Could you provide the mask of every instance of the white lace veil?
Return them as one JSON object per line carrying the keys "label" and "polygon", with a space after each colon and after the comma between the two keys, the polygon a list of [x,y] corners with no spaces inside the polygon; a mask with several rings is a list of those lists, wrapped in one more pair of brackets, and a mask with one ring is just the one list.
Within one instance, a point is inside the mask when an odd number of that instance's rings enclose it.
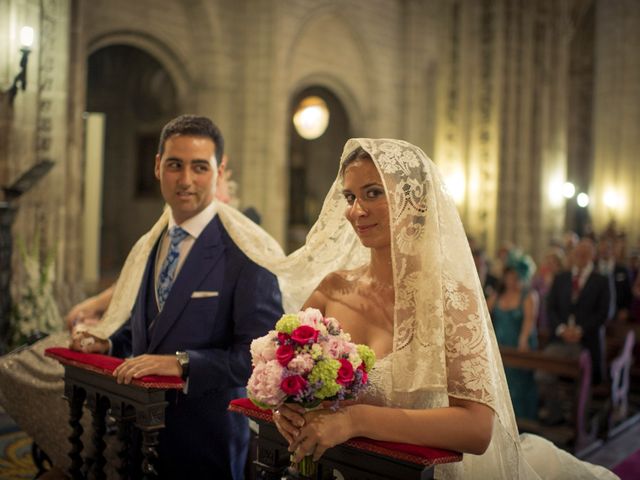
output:
{"label": "white lace veil", "polygon": [[[517,431],[500,356],[481,287],[464,230],[457,210],[436,167],[420,149],[404,141],[385,139],[351,139],[345,145],[341,162],[358,147],[362,147],[372,158],[380,174],[387,193],[390,217],[395,294],[394,335],[392,362],[393,391],[403,395],[428,395],[433,397],[432,407],[447,406],[449,396],[476,401],[489,406],[497,413],[491,445],[483,456],[466,455],[463,464],[439,469],[441,478],[462,475],[466,478],[481,478],[482,473],[492,472],[492,478],[524,478]],[[288,256],[284,255],[278,243],[238,211],[224,204],[217,205],[220,218],[235,243],[254,261],[278,275],[286,312],[297,311],[325,275],[333,271],[354,268],[367,262],[371,254],[361,244],[344,215],[346,202],[342,194],[342,179],[339,173],[325,200],[320,216],[308,235],[305,245]],[[129,313],[137,291],[148,252],[167,221],[165,214],[154,227],[133,249],[121,277],[106,317],[118,320],[104,324],[117,326]],[[104,328],[101,333],[109,335],[111,328]]]}
{"label": "white lace veil", "polygon": [[[372,158],[381,176],[388,198],[391,230],[395,296],[393,353],[391,357],[393,391],[402,396],[430,396],[432,407],[447,406],[449,395],[486,404],[494,410],[497,418],[490,447],[483,456],[466,455],[463,464],[439,467],[439,477],[490,478],[518,478],[530,477],[532,472],[521,460],[517,429],[498,348],[482,290],[464,229],[455,205],[436,167],[420,149],[404,141],[385,139],[350,139],[344,147],[340,165],[357,147],[362,147]],[[253,228],[237,216],[228,226],[221,209],[221,217],[233,239],[249,257],[278,275],[287,311],[296,312],[325,275],[333,271],[354,268],[368,262],[371,254],[360,242],[344,215],[346,204],[342,191],[342,177],[339,173],[325,200],[322,210],[303,247],[286,257],[275,254],[275,248],[264,248],[246,234]]]}

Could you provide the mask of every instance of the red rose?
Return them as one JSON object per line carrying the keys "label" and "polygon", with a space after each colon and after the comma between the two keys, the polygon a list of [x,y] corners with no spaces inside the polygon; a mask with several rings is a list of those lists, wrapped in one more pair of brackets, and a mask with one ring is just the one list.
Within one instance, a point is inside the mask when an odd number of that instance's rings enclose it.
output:
{"label": "red rose", "polygon": [[282,366],[286,367],[291,360],[295,357],[295,352],[294,348],[290,345],[280,345],[276,351],[276,357],[278,361]]}
{"label": "red rose", "polygon": [[338,372],[336,382],[342,385],[347,385],[353,381],[354,375],[354,370],[352,364],[348,360],[344,359],[339,359],[341,366]]}
{"label": "red rose", "polygon": [[361,379],[362,384],[365,384],[367,382],[368,378],[368,374],[364,366],[364,362],[360,364],[361,365],[357,368],[362,372],[362,381]]}
{"label": "red rose", "polygon": [[278,341],[280,345],[284,345],[290,338],[291,337],[287,334],[282,332],[278,332],[277,335]]}
{"label": "red rose", "polygon": [[288,395],[295,395],[299,393],[306,387],[308,382],[300,375],[293,375],[283,379],[280,385],[281,390]]}
{"label": "red rose", "polygon": [[291,339],[295,342],[301,345],[305,345],[311,343],[315,343],[317,340],[319,331],[310,326],[306,325],[302,325],[294,330],[291,334]]}

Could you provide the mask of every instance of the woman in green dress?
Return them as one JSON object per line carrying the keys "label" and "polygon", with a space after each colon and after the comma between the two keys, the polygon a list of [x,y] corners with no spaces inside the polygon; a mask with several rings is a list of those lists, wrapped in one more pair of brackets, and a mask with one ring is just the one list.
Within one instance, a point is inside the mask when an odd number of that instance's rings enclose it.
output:
{"label": "woman in green dress", "polygon": [[[488,305],[493,322],[497,341],[499,345],[514,347],[521,351],[537,350],[537,338],[535,326],[535,320],[537,313],[537,296],[536,292],[526,288],[525,284],[529,269],[522,266],[511,264],[506,267],[503,273],[502,284],[497,293],[488,298]],[[516,418],[536,419],[538,403],[537,390],[533,371],[514,368],[505,367],[507,381]]]}

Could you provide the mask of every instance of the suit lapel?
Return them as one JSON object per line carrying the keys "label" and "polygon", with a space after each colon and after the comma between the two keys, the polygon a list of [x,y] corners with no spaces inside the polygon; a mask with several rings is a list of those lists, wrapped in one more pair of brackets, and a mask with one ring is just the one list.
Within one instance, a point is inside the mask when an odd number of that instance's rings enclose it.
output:
{"label": "suit lapel", "polygon": [[589,290],[593,284],[593,280],[595,271],[592,271],[589,275],[583,286],[580,290],[578,296],[578,301],[585,295],[587,295]]}
{"label": "suit lapel", "polygon": [[205,228],[192,247],[172,287],[163,309],[157,317],[151,336],[148,353],[153,353],[178,319],[189,301],[192,294],[216,265],[223,255],[225,248],[223,243],[218,220],[216,216]]}
{"label": "suit lapel", "polygon": [[161,240],[164,235],[160,235],[148,259],[135,306],[132,313],[132,351],[135,356],[145,352],[148,344],[147,325],[147,295],[154,295],[153,287],[150,292],[148,286],[155,284],[154,279],[148,277],[155,275],[155,261]]}

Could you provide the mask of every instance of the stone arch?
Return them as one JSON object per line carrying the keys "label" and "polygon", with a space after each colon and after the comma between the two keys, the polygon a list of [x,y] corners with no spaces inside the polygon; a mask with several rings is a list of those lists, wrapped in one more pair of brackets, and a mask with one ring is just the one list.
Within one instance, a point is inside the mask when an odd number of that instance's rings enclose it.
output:
{"label": "stone arch", "polygon": [[107,279],[113,276],[122,264],[128,251],[135,242],[157,218],[164,202],[154,175],[154,161],[157,151],[158,140],[163,125],[181,111],[178,90],[172,76],[161,61],[144,49],[128,44],[110,43],[95,50],[87,57],[87,111],[101,114],[104,121],[102,134],[95,134],[103,139],[102,158],[91,157],[91,162],[102,161],[101,175],[94,181],[102,187],[93,192],[102,198],[100,212],[101,220],[98,232],[94,232],[99,239],[100,276]]}
{"label": "stone arch", "polygon": [[169,74],[177,90],[178,104],[184,105],[188,96],[190,95],[192,80],[184,63],[173,51],[170,47],[158,39],[154,37],[141,32],[123,31],[115,31],[101,35],[90,40],[87,45],[87,58],[94,53],[99,50],[106,47],[116,45],[123,45],[138,48],[157,60],[166,70]]}
{"label": "stone arch", "polygon": [[[313,85],[325,86],[338,96],[350,115],[354,132],[363,132],[365,128],[365,112],[363,106],[375,90],[375,76],[367,73],[373,68],[372,57],[358,25],[333,5],[325,5],[310,11],[300,22],[291,40],[285,59],[285,65],[289,72],[287,76],[290,80],[287,90],[293,94]],[[340,45],[342,53],[338,58],[329,54],[324,54],[337,61],[317,61],[322,52],[332,51],[330,48],[314,48],[328,39],[334,38]],[[330,36],[323,27],[333,29]],[[305,57],[313,57],[309,63],[305,62]],[[311,52],[315,55],[307,55]]]}

